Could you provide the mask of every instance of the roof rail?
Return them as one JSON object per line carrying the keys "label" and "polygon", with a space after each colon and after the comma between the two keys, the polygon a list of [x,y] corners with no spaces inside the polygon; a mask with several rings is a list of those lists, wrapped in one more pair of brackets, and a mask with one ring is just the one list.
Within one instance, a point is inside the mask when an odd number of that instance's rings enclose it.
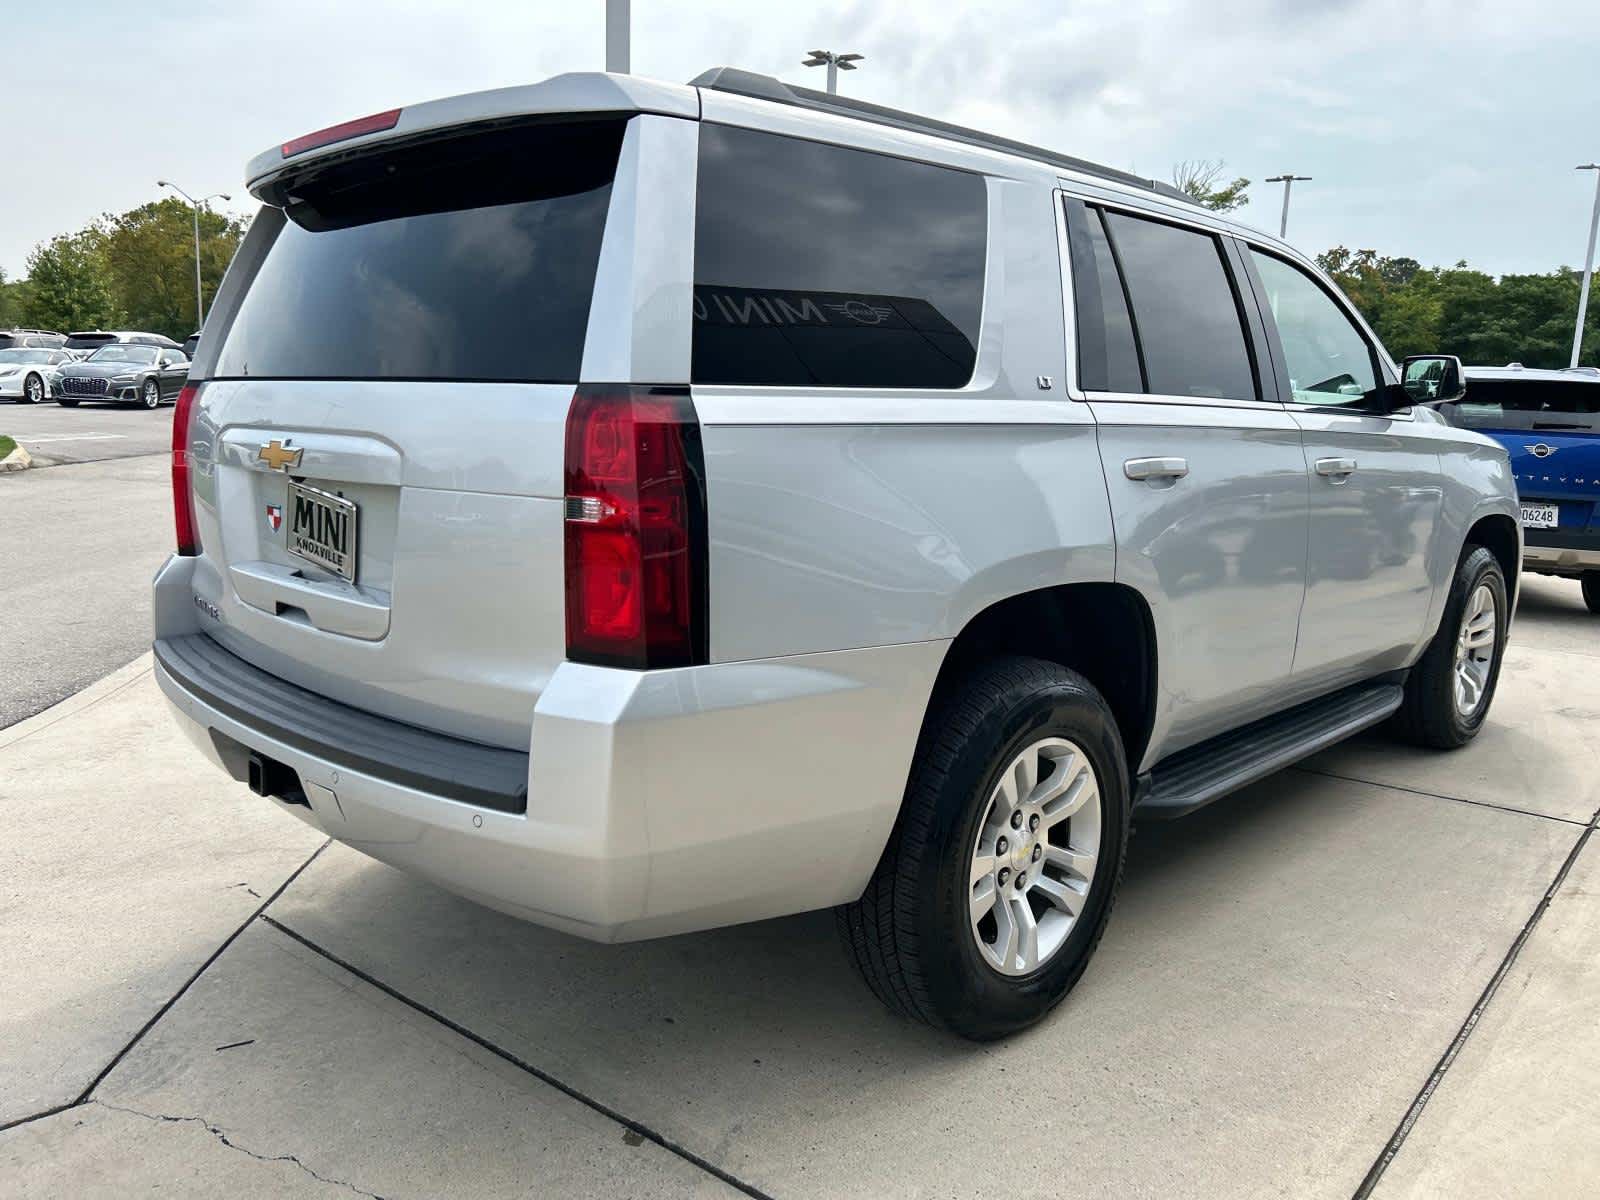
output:
{"label": "roof rail", "polygon": [[1048,163],[1062,168],[1150,191],[1169,199],[1195,204],[1194,198],[1173,185],[1039,147],[895,109],[787,84],[773,77],[727,66],[708,70],[689,82],[694,86],[852,118],[929,135]]}

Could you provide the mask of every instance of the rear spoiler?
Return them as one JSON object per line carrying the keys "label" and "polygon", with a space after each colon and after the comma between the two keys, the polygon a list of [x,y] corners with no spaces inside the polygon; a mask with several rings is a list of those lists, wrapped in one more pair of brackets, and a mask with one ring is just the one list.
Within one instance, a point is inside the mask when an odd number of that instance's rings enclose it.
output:
{"label": "rear spoiler", "polygon": [[562,74],[536,84],[491,90],[426,102],[348,122],[278,145],[252,158],[246,170],[248,191],[265,203],[282,206],[289,182],[308,168],[361,154],[375,146],[412,140],[455,127],[484,125],[549,114],[619,114],[650,113],[693,119],[700,117],[699,95],[694,87],[664,83],[629,75],[592,72]]}

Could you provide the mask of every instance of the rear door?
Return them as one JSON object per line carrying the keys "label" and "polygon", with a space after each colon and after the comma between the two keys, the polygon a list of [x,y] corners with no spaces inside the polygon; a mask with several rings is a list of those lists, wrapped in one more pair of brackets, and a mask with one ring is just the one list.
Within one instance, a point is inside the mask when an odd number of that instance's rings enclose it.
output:
{"label": "rear door", "polygon": [[370,152],[317,169],[287,186],[288,206],[263,208],[234,269],[249,273],[212,315],[195,377],[201,386],[192,453],[202,557],[195,588],[216,611],[205,630],[239,656],[300,686],[386,716],[493,744],[526,748],[534,701],[565,653],[562,521],[564,422],[582,367],[600,256],[629,121],[609,118],[489,127]]}
{"label": "rear door", "polygon": [[1260,318],[1241,299],[1237,269],[1223,238],[1211,230],[1068,200],[1068,227],[1078,324],[1079,384],[1094,411],[1115,526],[1117,579],[1137,589],[1150,603],[1159,643],[1161,693],[1152,744],[1167,754],[1270,712],[1286,701],[1305,577],[1307,494],[1300,430],[1276,400],[1263,392],[1256,365]]}
{"label": "rear door", "polygon": [[1402,666],[1423,638],[1434,587],[1430,564],[1441,550],[1443,489],[1437,440],[1419,430],[1410,412],[1383,413],[1378,396],[1387,379],[1375,344],[1332,291],[1303,267],[1258,246],[1243,251],[1268,329],[1280,387],[1303,434],[1310,503],[1306,593],[1294,662],[1296,679],[1318,692]]}

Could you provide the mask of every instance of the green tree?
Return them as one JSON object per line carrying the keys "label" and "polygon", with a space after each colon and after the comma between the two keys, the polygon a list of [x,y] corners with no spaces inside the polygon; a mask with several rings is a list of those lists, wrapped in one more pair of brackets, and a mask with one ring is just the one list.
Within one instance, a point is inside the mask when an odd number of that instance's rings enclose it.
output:
{"label": "green tree", "polygon": [[1177,164],[1173,170],[1173,183],[1204,207],[1223,213],[1235,211],[1250,202],[1245,192],[1251,182],[1248,178],[1238,177],[1223,184],[1225,164],[1222,160],[1186,160]]}
{"label": "green tree", "polygon": [[[176,198],[166,198],[105,219],[105,258],[111,273],[113,293],[130,326],[165,334],[180,341],[200,326],[195,306],[193,216],[190,205]],[[207,309],[245,231],[244,221],[202,209],[200,219],[202,289]]]}
{"label": "green tree", "polygon": [[36,247],[27,259],[29,291],[19,314],[24,325],[63,331],[118,325],[119,314],[113,295],[110,275],[101,250],[102,236],[97,226],[92,226],[76,234],[60,235]]}

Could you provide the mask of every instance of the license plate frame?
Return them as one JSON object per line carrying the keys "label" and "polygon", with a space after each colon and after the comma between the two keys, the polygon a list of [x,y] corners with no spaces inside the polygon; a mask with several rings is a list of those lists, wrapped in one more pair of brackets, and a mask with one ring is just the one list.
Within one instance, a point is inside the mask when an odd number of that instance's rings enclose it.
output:
{"label": "license plate frame", "polygon": [[354,502],[328,491],[288,480],[285,546],[288,553],[340,577],[352,584],[356,582],[359,542],[359,506]]}
{"label": "license plate frame", "polygon": [[1559,505],[1552,503],[1534,503],[1522,502],[1520,506],[1521,522],[1524,528],[1537,529],[1555,529],[1559,524]]}

